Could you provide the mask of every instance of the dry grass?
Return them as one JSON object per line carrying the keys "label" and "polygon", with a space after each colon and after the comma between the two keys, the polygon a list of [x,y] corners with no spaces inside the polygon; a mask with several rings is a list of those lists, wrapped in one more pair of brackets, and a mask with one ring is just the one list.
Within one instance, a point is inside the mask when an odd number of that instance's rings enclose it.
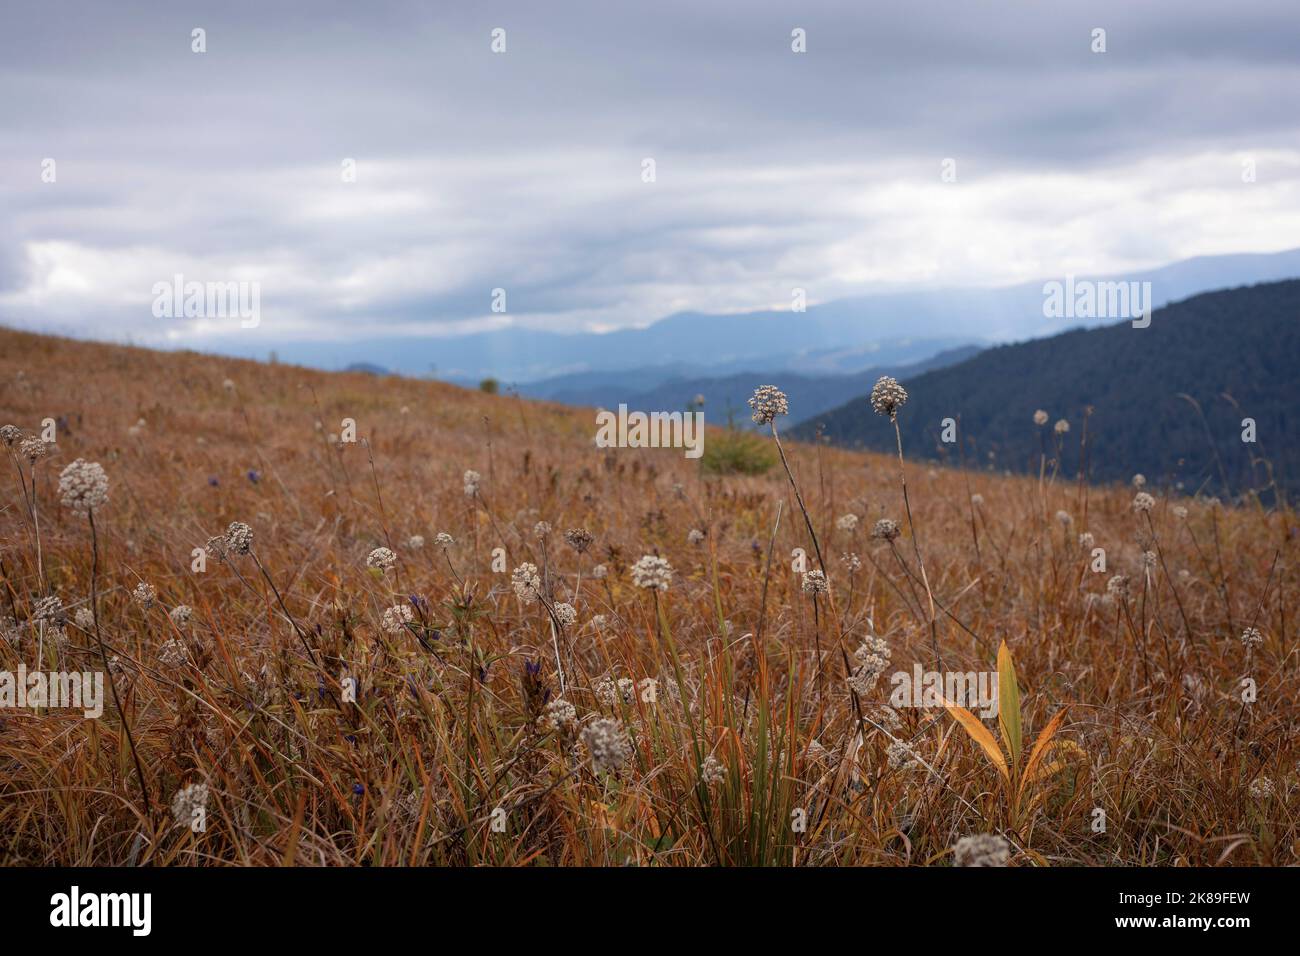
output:
{"label": "dry grass", "polygon": [[[111,500],[95,513],[97,617],[138,754],[147,807],[119,712],[110,698],[100,721],[62,710],[0,712],[0,860],[10,864],[796,864],[948,864],[959,836],[998,831],[1012,841],[1012,864],[1288,864],[1297,862],[1293,514],[1158,497],[1151,524],[1132,509],[1132,489],[1086,489],[1071,481],[940,471],[907,463],[907,486],[919,552],[904,513],[897,460],[784,443],[827,565],[830,594],[809,596],[791,567],[792,548],[815,552],[786,473],[709,479],[678,451],[596,450],[593,414],[430,384],[127,349],[0,332],[0,419],[35,433],[42,418],[65,418],[55,451],[21,473],[35,487],[35,524],[9,448],[0,521],[2,571],[0,667],[57,670],[102,670],[94,633],[69,622],[66,640],[30,619],[35,600],[53,593],[72,610],[90,605],[93,549],[88,520],[58,505],[58,472],[78,456],[104,464]],[[897,735],[924,765],[889,759],[890,735],[880,728],[892,671],[934,666],[930,618],[947,669],[989,671],[1004,640],[1018,672],[1025,745],[1059,714],[1053,749],[1032,774],[1022,752],[1005,781],[967,730],[944,709],[904,709]],[[619,722],[633,743],[628,764],[598,776],[576,731],[543,729],[542,707],[561,693],[556,651],[581,730],[603,716]],[[872,626],[893,653],[886,676],[861,700],[848,691],[845,668]],[[253,553],[191,571],[192,552],[237,520],[253,526]],[[173,795],[193,782],[210,787],[205,831],[172,820]],[[644,554],[661,554],[676,570],[668,592],[635,588],[629,567]],[[544,602],[520,603],[508,572],[525,561],[540,568]],[[416,594],[428,602],[401,633],[384,633],[382,613]],[[657,679],[655,702],[638,693],[601,701],[599,683]],[[1093,573],[1077,535],[1087,529],[1107,551],[1108,573]],[[383,545],[399,556],[389,575],[369,571],[366,555]],[[578,623],[553,635],[555,602],[574,604]],[[878,517],[903,525],[895,542],[868,540]],[[596,542],[579,556],[561,533],[585,526]],[[1117,571],[1131,577],[1129,597],[1107,599],[1107,581]],[[145,610],[130,598],[140,581],[155,587],[159,604]],[[347,416],[364,442],[331,445]],[[481,496],[464,495],[464,470],[482,472]],[[189,625],[175,625],[167,612],[181,603],[194,609]],[[1237,638],[1253,624],[1265,639],[1250,651]],[[1242,675],[1257,682],[1258,701],[1241,702]],[[345,703],[345,674],[359,681],[358,703]],[[162,647],[182,640],[188,660],[172,661]],[[494,547],[506,549],[505,573],[492,570]],[[1093,832],[1094,807],[1106,811],[1106,832]],[[859,515],[855,531],[835,527],[837,516]],[[840,563],[845,551],[862,556],[854,574]],[[433,538],[443,530],[456,540],[444,554]]]}

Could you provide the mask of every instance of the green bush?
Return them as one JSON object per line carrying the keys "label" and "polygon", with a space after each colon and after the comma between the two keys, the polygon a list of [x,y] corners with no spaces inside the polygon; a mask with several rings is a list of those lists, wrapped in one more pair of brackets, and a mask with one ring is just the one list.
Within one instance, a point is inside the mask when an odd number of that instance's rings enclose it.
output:
{"label": "green bush", "polygon": [[729,427],[724,431],[709,434],[706,439],[704,451],[701,457],[701,468],[707,474],[725,475],[734,474],[760,475],[768,471],[778,460],[770,440],[765,440],[754,432]]}

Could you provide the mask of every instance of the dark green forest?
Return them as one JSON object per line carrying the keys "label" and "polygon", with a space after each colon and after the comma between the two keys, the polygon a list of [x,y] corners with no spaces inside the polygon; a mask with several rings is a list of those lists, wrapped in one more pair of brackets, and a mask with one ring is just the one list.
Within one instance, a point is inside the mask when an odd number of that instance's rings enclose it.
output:
{"label": "dark green forest", "polygon": [[[1091,481],[1127,480],[1140,472],[1155,486],[1236,498],[1253,491],[1270,500],[1275,491],[1294,492],[1300,485],[1300,434],[1295,411],[1300,400],[1300,279],[1202,294],[1156,311],[1148,328],[1135,328],[1128,322],[990,349],[962,363],[903,380],[910,398],[898,417],[906,453],[988,469],[1037,472],[1044,448],[1049,461],[1057,456],[1056,421],[1068,420],[1070,430],[1060,437],[1060,473],[1074,479],[1083,463]],[[822,437],[839,445],[894,451],[894,434],[887,420],[873,413],[866,395],[795,428],[797,438]],[[941,441],[945,417],[959,421],[957,444]],[[1242,420],[1254,419],[1257,442],[1244,443]],[[1038,408],[1050,415],[1046,426],[1033,423]]]}

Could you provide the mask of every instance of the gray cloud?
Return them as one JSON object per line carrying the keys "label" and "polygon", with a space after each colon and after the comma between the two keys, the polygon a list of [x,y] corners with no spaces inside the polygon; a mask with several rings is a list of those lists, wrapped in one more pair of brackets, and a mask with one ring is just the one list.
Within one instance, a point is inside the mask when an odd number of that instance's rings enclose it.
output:
{"label": "gray cloud", "polygon": [[[1124,271],[1190,255],[1286,248],[1300,228],[1300,139],[1286,95],[1300,80],[1293,2],[1111,2],[1076,10],[1029,2],[865,6],[825,3],[498,4],[441,10],[426,4],[104,3],[10,2],[0,43],[0,197],[8,216],[0,241],[0,320],[99,335],[199,344],[254,332],[152,317],[150,288],[178,272],[193,280],[261,282],[265,328],[287,338],[349,338],[398,330],[436,333],[510,322],[557,330],[641,324],[678,309],[733,311],[782,305],[798,285],[815,301],[882,288],[1008,283],[1068,271]],[[790,53],[791,28],[807,29],[808,54]],[[507,54],[488,51],[492,28],[507,29]],[[508,316],[491,314],[492,289],[508,292]],[[208,53],[190,52],[191,28],[207,30]],[[1107,53],[1089,52],[1092,28],[1107,29]],[[356,158],[358,183],[340,182],[343,158]],[[954,158],[959,181],[940,183],[940,161]],[[57,160],[57,182],[40,182],[43,157]],[[640,181],[642,158],[656,159],[657,182]],[[1257,163],[1258,182],[1242,184],[1244,160]]]}

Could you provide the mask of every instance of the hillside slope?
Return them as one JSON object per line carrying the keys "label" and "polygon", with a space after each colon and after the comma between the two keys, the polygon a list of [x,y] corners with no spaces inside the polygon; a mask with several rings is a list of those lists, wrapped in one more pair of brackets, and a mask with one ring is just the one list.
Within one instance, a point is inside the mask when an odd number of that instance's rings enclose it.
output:
{"label": "hillside slope", "polygon": [[[1300,281],[1294,280],[1202,294],[1156,311],[1149,328],[1134,328],[1126,322],[1098,329],[1070,331],[1053,337],[990,349],[965,362],[902,380],[911,397],[899,417],[905,448],[911,453],[957,461],[958,446],[940,441],[943,418],[960,419],[967,463],[1036,472],[1043,447],[1054,457],[1054,422],[1064,418],[1070,426],[1060,448],[1065,474],[1074,477],[1080,465],[1085,412],[1089,407],[1087,471],[1095,479],[1123,480],[1136,473],[1192,491],[1204,488],[1221,495],[1270,485],[1269,463],[1280,485],[1294,492],[1300,485]],[[865,395],[794,430],[801,437],[812,438],[819,430],[835,444],[890,450],[894,435],[871,410]],[[1243,418],[1255,420],[1257,443],[1242,442]],[[1032,421],[1036,409],[1048,411],[1049,424],[1040,430]]]}
{"label": "hillside slope", "polygon": [[[1012,865],[1279,865],[1300,863],[1294,649],[1298,581],[1293,513],[1164,497],[1137,512],[1131,490],[935,468],[907,459],[904,500],[897,458],[784,441],[799,497],[784,470],[713,479],[676,449],[594,448],[594,413],[436,384],[0,332],[0,427],[0,572],[0,672],[107,673],[101,712],[7,704],[0,716],[0,865],[586,865],[694,866],[949,865],[959,836],[999,834]],[[893,695],[917,670],[995,674],[1004,642],[1016,675],[1024,746],[1050,726],[1057,746],[1019,797],[949,711]],[[1259,702],[1243,708],[1238,683],[1245,672],[1259,683]],[[1089,826],[1099,805],[1111,822],[1101,835]],[[45,418],[55,420],[57,443],[39,440]]]}

